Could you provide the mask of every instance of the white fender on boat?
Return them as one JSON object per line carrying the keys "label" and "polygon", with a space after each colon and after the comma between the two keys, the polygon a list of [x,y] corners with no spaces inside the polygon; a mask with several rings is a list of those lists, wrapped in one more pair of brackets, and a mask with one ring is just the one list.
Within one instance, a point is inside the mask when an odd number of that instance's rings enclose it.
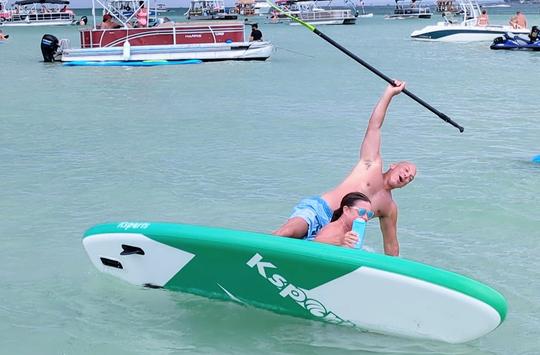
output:
{"label": "white fender on boat", "polygon": [[130,58],[131,45],[130,45],[129,41],[126,40],[123,45],[123,59],[124,61],[128,61]]}

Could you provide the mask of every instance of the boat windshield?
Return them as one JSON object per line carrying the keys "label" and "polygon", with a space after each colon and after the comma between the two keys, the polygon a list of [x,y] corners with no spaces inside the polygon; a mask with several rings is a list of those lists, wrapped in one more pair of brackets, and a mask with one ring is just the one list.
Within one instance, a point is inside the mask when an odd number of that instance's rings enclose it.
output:
{"label": "boat windshield", "polygon": [[460,23],[467,25],[476,25],[478,17],[479,17],[481,12],[480,7],[476,1],[470,0],[459,0],[457,7],[452,7],[452,11],[443,11],[442,15],[445,21],[446,22],[452,24],[456,23]]}

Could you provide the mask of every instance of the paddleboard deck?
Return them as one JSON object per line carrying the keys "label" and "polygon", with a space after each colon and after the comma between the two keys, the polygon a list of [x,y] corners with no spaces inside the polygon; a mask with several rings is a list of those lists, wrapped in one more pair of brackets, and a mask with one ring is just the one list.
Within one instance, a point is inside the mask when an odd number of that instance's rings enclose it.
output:
{"label": "paddleboard deck", "polygon": [[502,295],[484,284],[458,274],[404,259],[324,244],[249,232],[181,224],[122,222],[121,223],[97,225],[84,234],[83,245],[92,262],[99,270],[136,285],[186,292],[215,299],[230,300],[288,315],[346,325],[365,330],[387,334],[457,343],[467,342],[489,333],[500,325],[506,316],[507,304]]}

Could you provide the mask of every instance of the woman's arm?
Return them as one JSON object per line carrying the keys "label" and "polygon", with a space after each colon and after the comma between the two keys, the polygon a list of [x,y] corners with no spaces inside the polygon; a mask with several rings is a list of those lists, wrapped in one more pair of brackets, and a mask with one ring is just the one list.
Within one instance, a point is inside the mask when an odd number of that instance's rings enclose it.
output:
{"label": "woman's arm", "polygon": [[340,246],[354,247],[354,246],[358,240],[358,237],[355,232],[351,231],[344,233],[341,229],[329,224],[320,231],[316,236],[314,240],[318,242]]}

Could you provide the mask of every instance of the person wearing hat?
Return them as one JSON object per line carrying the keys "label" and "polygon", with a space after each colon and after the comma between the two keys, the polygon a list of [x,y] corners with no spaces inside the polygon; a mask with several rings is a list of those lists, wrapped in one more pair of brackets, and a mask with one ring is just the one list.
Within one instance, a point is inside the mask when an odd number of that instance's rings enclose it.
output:
{"label": "person wearing hat", "polygon": [[262,41],[262,32],[258,29],[258,25],[256,24],[252,24],[252,30],[251,32],[249,41],[251,42],[254,41]]}

